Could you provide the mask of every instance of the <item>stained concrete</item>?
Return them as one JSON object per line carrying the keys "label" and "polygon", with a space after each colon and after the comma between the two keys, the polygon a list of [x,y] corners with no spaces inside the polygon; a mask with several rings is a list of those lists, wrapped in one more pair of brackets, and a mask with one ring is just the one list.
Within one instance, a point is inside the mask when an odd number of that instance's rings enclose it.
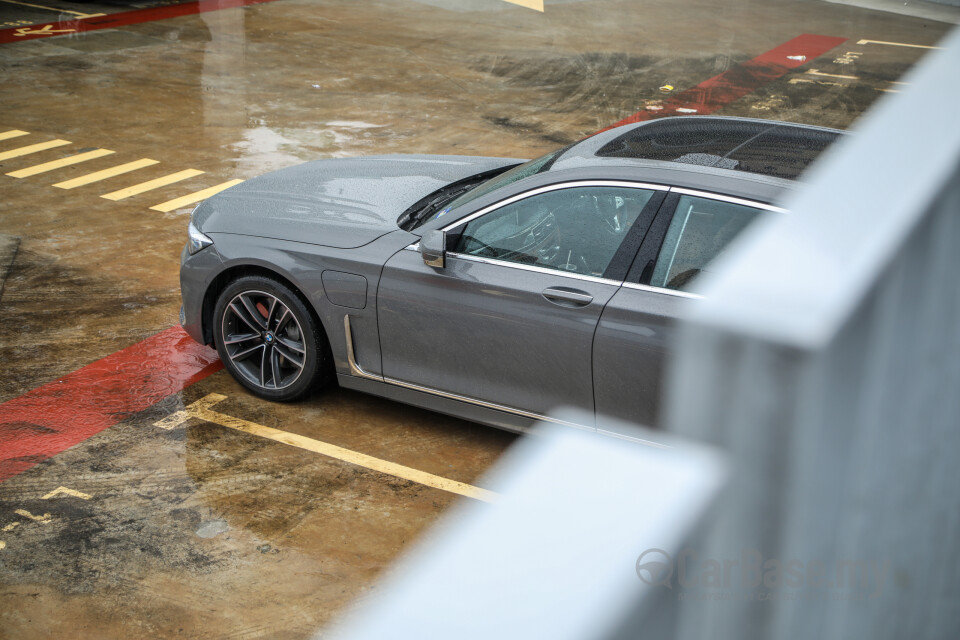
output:
{"label": "stained concrete", "polygon": [[[25,179],[0,175],[0,233],[21,238],[0,299],[0,401],[7,400],[175,324],[179,305],[177,271],[190,206],[163,215],[147,207],[204,187],[316,158],[411,152],[533,157],[658,103],[664,83],[686,89],[803,33],[847,37],[847,43],[717,112],[847,128],[926,53],[924,49],[855,44],[863,39],[934,45],[949,24],[809,0],[674,0],[549,2],[543,14],[495,0],[462,4],[389,0],[378,2],[280,0],[262,4],[71,36],[0,45],[0,131],[23,129],[38,141],[63,137],[73,145],[1,162],[3,173],[101,146],[117,154]],[[0,628],[5,638],[67,636],[306,637],[355,599],[363,598],[398,553],[457,499],[453,495],[211,424],[194,421],[168,432],[153,423],[210,392],[225,394],[224,412],[463,482],[475,482],[515,436],[355,393],[331,388],[298,405],[275,405],[254,399],[221,372],[0,485],[0,527],[20,523],[0,535]],[[51,187],[53,183],[145,156],[161,164],[71,191]],[[205,174],[116,203],[97,197],[101,194],[189,167]],[[115,12],[127,6],[64,3],[56,6]],[[90,496],[40,499],[61,485]],[[0,22],[16,22],[18,8],[3,4]],[[0,142],[0,151],[28,143],[22,138]],[[856,79],[808,75],[807,69]]]}

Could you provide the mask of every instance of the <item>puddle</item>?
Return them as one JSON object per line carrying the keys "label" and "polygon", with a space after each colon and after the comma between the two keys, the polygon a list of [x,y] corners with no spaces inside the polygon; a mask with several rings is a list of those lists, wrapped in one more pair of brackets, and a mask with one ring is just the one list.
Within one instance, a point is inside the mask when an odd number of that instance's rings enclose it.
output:
{"label": "puddle", "polygon": [[229,527],[225,520],[212,520],[202,523],[201,526],[195,531],[196,535],[202,538],[212,538],[229,530]]}

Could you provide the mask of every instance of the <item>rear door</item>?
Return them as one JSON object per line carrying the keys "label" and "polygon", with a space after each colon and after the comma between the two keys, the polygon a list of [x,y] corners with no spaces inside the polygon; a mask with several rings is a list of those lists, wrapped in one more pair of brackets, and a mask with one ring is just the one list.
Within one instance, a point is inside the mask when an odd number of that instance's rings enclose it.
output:
{"label": "rear door", "polygon": [[662,188],[618,182],[597,181],[553,185],[525,193],[484,209],[447,228],[449,245],[444,268],[427,267],[417,251],[401,251],[387,262],[377,291],[384,376],[391,382],[532,418],[549,414],[560,406],[573,407],[594,415],[592,360],[593,336],[603,307],[619,288],[645,232],[664,195]]}
{"label": "rear door", "polygon": [[614,423],[604,424],[603,417],[650,427],[660,426],[665,361],[679,317],[700,297],[695,291],[695,281],[750,223],[771,211],[783,211],[766,204],[704,192],[674,188],[653,221],[623,286],[606,305],[598,325],[594,347],[594,378],[598,430],[616,432]]}

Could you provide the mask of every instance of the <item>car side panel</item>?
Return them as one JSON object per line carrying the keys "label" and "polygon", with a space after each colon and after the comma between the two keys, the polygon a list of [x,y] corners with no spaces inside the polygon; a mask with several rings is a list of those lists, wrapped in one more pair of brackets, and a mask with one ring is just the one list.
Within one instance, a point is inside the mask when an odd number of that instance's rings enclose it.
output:
{"label": "car side panel", "polygon": [[[273,271],[289,281],[302,293],[315,310],[327,335],[338,373],[349,373],[343,317],[350,314],[355,353],[366,369],[375,374],[380,374],[380,350],[375,293],[385,259],[417,238],[406,232],[396,231],[358,249],[337,249],[302,243],[232,234],[210,234],[223,263],[218,273],[237,267],[257,267]],[[325,293],[322,275],[325,270],[361,276],[367,281],[367,299],[361,309],[355,300],[352,307],[333,304]]]}
{"label": "car side panel", "polygon": [[673,337],[679,316],[694,300],[665,293],[637,289],[624,285],[608,302],[600,318],[593,348],[593,374],[598,430],[604,431],[603,417],[649,427],[660,427],[660,403],[665,357]]}
{"label": "car side panel", "polygon": [[[417,251],[401,251],[387,263],[377,296],[385,376],[428,388],[543,415],[549,414],[562,406],[571,406],[592,413],[593,405],[590,360],[593,335],[602,307],[620,284],[574,279],[563,272],[549,273],[525,270],[510,265],[478,263],[448,253],[445,269],[428,268]],[[540,294],[549,287],[566,287],[587,292],[594,300],[579,308],[558,307]]]}

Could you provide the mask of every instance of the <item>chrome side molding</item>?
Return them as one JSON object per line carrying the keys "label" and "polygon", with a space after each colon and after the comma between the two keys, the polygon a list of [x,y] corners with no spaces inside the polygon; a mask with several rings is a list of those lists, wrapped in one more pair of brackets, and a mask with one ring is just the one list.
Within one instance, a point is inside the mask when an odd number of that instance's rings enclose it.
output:
{"label": "chrome side molding", "polygon": [[344,327],[346,343],[347,358],[350,371],[353,376],[384,382],[383,377],[379,375],[370,373],[364,370],[357,362],[355,355],[349,315],[344,315]]}

